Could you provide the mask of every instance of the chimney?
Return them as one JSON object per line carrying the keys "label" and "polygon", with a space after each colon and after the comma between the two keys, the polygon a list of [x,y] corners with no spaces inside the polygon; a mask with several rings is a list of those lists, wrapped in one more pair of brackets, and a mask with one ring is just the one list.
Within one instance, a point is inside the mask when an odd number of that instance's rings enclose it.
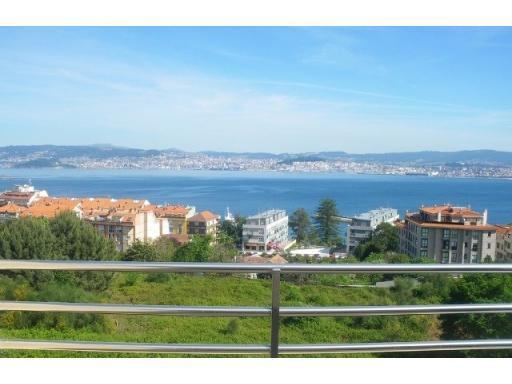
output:
{"label": "chimney", "polygon": [[486,208],[483,213],[483,225],[487,225],[488,219],[488,211]]}

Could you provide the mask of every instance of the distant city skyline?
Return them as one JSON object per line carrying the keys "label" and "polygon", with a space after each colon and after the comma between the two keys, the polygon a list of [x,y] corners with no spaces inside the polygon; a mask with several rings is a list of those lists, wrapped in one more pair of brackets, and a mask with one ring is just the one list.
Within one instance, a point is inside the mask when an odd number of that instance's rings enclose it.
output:
{"label": "distant city skyline", "polygon": [[37,144],[82,145],[109,143],[119,146],[150,149],[178,148],[186,151],[293,152],[344,151],[351,153],[373,153],[436,150],[444,151],[474,149],[510,150],[512,122],[512,79],[509,69],[512,65],[512,28],[506,27],[420,27],[260,28],[204,27],[124,28],[48,28],[2,27],[0,31],[0,129],[3,145]]}

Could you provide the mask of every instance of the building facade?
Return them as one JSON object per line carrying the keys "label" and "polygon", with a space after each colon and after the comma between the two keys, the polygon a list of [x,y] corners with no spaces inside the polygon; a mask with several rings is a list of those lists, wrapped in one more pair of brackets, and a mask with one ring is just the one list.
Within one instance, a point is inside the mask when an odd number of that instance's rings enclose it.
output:
{"label": "building facade", "polygon": [[372,210],[351,218],[350,222],[347,229],[347,253],[352,253],[359,244],[369,239],[378,225],[382,223],[388,223],[392,224],[400,218],[397,210],[392,208],[379,208],[381,209]]}
{"label": "building facade", "polygon": [[407,214],[404,221],[398,224],[400,239],[400,251],[413,257],[424,257],[432,259],[440,263],[458,263],[462,264],[490,262],[496,259],[496,227],[487,223],[487,211],[480,213],[472,210],[468,207],[456,207],[449,205],[444,206],[422,207],[419,212]]}
{"label": "building facade", "polygon": [[200,235],[204,236],[207,235],[211,236],[213,241],[216,241],[219,226],[220,222],[220,216],[213,213],[209,211],[203,211],[193,216],[188,219],[188,235]]}
{"label": "building facade", "polygon": [[512,226],[497,226],[496,243],[496,261],[503,263],[512,263]]}
{"label": "building facade", "polygon": [[85,216],[84,219],[96,228],[98,232],[115,242],[117,250],[123,252],[127,250],[135,241],[150,242],[158,238],[163,235],[167,235],[169,226],[166,218],[157,218],[153,211],[149,210],[137,210],[132,209],[123,211],[118,210],[94,216]]}
{"label": "building facade", "polygon": [[44,190],[36,190],[33,186],[29,185],[16,185],[14,189],[9,191],[6,191],[0,194],[0,206],[5,205],[9,203],[14,204],[19,206],[28,207],[39,200],[43,198],[48,198],[48,193]]}
{"label": "building facade", "polygon": [[266,252],[273,249],[284,249],[288,244],[288,217],[285,210],[272,209],[247,218],[246,222],[243,226],[243,236],[242,251],[251,251]]}
{"label": "building facade", "polygon": [[159,217],[166,218],[169,224],[169,228],[168,230],[170,234],[179,235],[184,235],[188,234],[188,220],[192,217],[196,215],[196,211],[195,207],[190,206],[172,205],[168,205],[164,206],[160,206],[155,208],[155,214]]}

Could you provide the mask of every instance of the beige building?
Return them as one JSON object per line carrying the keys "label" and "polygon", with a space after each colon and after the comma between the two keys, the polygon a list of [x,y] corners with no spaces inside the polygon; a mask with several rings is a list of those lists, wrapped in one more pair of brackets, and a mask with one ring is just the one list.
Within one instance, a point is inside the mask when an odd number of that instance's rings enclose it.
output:
{"label": "beige building", "polygon": [[119,251],[125,251],[137,240],[145,242],[150,242],[163,235],[169,234],[169,223],[167,218],[156,216],[152,205],[146,200],[98,198],[61,198],[45,197],[39,199],[28,207],[23,207],[10,203],[0,208],[0,218],[35,217],[41,217],[52,218],[64,212],[73,212],[80,218],[94,226],[100,233],[114,241]]}
{"label": "beige building", "polygon": [[188,220],[196,214],[195,207],[175,205],[165,205],[167,206],[155,207],[155,213],[158,217],[167,219],[169,224],[169,233],[176,235],[186,235],[188,232]]}
{"label": "beige building", "polygon": [[163,218],[157,218],[152,210],[142,210],[130,209],[128,210],[118,210],[101,213],[97,213],[93,216],[85,216],[84,219],[92,225],[101,233],[106,237],[114,241],[119,251],[126,251],[135,241],[150,242],[160,237],[169,233],[167,219]]}
{"label": "beige building", "polygon": [[220,221],[220,216],[213,213],[209,211],[204,211],[195,215],[188,219],[188,235],[210,235],[215,242],[217,236],[218,228]]}
{"label": "beige building", "polygon": [[116,246],[119,251],[126,251],[136,240],[144,242],[149,242],[155,240],[163,235],[169,234],[169,221],[165,218],[156,216],[154,207],[146,200],[119,199],[97,198],[81,199],[81,206],[83,210],[83,218],[97,229],[101,233],[106,237],[111,239],[115,242]]}
{"label": "beige building", "polygon": [[2,206],[0,206],[0,222],[3,221],[7,221],[7,220],[19,218],[23,212],[26,208],[13,203],[8,203]]}
{"label": "beige building", "polygon": [[494,261],[496,257],[496,237],[497,227],[487,224],[487,210],[482,213],[476,212],[466,207],[454,207],[450,205],[429,207],[422,207],[419,212],[407,214],[404,221],[397,223],[400,235],[400,251],[413,257],[425,257],[433,259],[440,263],[480,263]]}
{"label": "beige building", "polygon": [[496,261],[499,262],[512,263],[512,226],[496,226],[497,228],[496,254]]}

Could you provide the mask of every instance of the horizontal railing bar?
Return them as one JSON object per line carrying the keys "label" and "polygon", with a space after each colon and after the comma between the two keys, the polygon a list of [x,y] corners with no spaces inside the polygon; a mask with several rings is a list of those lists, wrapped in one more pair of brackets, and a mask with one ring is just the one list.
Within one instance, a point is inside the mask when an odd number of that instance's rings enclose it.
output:
{"label": "horizontal railing bar", "polygon": [[[0,340],[0,350],[42,350],[65,351],[135,353],[173,353],[196,354],[266,354],[270,352],[270,347],[266,345],[240,345],[226,344],[222,345],[216,344],[207,345],[203,344],[151,344],[104,342],[49,341],[14,340]],[[475,350],[489,350],[512,349],[512,340],[506,340],[483,340],[449,341],[403,342],[366,343],[350,344],[325,344],[311,345],[307,344],[291,345],[279,345],[279,354],[343,353],[376,353],[411,352],[442,351]]]}
{"label": "horizontal railing bar", "polygon": [[283,317],[305,317],[332,316],[336,317],[341,316],[367,316],[390,315],[423,315],[446,314],[460,314],[483,313],[505,313],[512,312],[512,304],[451,304],[449,305],[415,305],[383,306],[358,306],[336,307],[281,307],[280,314]]}
{"label": "horizontal railing bar", "polygon": [[[244,317],[267,316],[271,315],[271,307],[261,307],[186,306],[147,305],[88,303],[46,302],[13,301],[0,301],[0,311],[54,312],[77,313],[91,313],[137,315],[163,315],[186,316],[225,317]],[[452,305],[415,305],[383,306],[357,306],[335,307],[280,307],[280,317],[352,316],[399,315],[459,314],[482,313],[507,313],[512,312],[512,304],[454,304]]]}
{"label": "horizontal railing bar", "polygon": [[41,350],[64,351],[99,352],[140,353],[173,353],[196,354],[266,354],[270,352],[270,347],[266,345],[255,345],[217,344],[163,344],[129,343],[103,342],[52,341],[12,340],[0,340],[0,350]]}
{"label": "horizontal railing bar", "polygon": [[372,343],[344,344],[320,345],[281,345],[279,350],[280,354],[300,354],[323,353],[382,353],[405,352],[449,351],[468,350],[489,350],[512,349],[512,339],[506,340],[478,340],[456,341],[438,341],[416,342],[394,342]]}
{"label": "horizontal railing bar", "polygon": [[0,311],[17,311],[40,312],[61,312],[115,314],[138,315],[163,315],[186,316],[202,316],[215,317],[219,316],[230,317],[243,317],[266,316],[270,315],[272,309],[261,307],[232,307],[190,306],[139,305],[123,304],[106,304],[84,303],[46,302],[6,301],[0,301]]}
{"label": "horizontal railing bar", "polygon": [[195,273],[199,272],[228,273],[271,273],[273,269],[278,268],[281,273],[392,273],[400,274],[417,273],[512,273],[512,264],[396,264],[286,264],[282,265],[264,264],[216,263],[184,263],[162,262],[137,262],[115,261],[82,261],[30,260],[0,260],[0,270],[46,270],[131,272],[182,272]]}

